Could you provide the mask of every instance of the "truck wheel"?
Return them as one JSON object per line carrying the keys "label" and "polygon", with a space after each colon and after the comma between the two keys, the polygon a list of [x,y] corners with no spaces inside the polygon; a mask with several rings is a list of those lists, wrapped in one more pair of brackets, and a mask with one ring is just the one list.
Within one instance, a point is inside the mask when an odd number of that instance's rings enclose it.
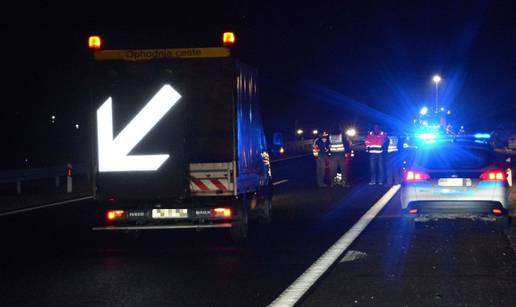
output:
{"label": "truck wheel", "polygon": [[232,224],[230,231],[232,239],[236,241],[240,241],[247,238],[248,232],[248,202],[247,197],[244,196],[241,203],[235,207],[235,218]]}
{"label": "truck wheel", "polygon": [[272,219],[272,190],[268,189],[264,196],[263,194],[263,198],[261,201],[261,206],[259,215],[258,220],[260,223],[265,224],[271,223]]}

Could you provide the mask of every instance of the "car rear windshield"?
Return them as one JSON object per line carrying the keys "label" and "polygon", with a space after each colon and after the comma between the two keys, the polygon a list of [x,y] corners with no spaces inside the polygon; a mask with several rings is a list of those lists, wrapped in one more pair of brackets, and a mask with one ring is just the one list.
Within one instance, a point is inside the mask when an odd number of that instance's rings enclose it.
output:
{"label": "car rear windshield", "polygon": [[419,150],[416,156],[415,165],[429,169],[480,169],[490,165],[494,162],[494,156],[492,152],[489,148],[448,145],[446,146],[441,146]]}

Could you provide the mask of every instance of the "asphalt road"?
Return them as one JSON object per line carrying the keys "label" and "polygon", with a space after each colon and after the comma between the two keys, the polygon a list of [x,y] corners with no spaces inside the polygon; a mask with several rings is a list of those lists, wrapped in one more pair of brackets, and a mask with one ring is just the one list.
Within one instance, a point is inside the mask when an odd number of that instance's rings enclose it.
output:
{"label": "asphalt road", "polygon": [[[0,294],[2,305],[45,306],[69,305],[86,306],[264,306],[270,303],[336,241],[387,191],[387,187],[369,186],[362,184],[364,163],[358,160],[353,171],[355,181],[352,189],[336,188],[317,189],[313,178],[314,168],[310,156],[275,163],[273,176],[284,183],[275,186],[273,221],[270,225],[252,224],[248,241],[238,244],[233,243],[225,230],[196,231],[149,231],[137,240],[126,240],[113,234],[95,233],[90,230],[100,213],[94,202],[87,201],[12,215],[0,218],[0,235],[2,247],[0,270]],[[515,305],[516,256],[506,234],[495,232],[487,224],[476,221],[450,221],[432,222],[407,233],[400,224],[395,197],[349,249],[359,251],[347,257],[354,260],[335,264],[300,302],[304,305],[330,306],[365,305],[390,306],[468,303],[472,305]]]}

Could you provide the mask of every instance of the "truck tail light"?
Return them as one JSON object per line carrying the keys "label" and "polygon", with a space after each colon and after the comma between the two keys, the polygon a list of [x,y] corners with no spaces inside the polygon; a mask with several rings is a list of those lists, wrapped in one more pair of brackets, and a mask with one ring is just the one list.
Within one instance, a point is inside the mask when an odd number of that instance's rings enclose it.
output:
{"label": "truck tail light", "polygon": [[484,172],[480,175],[480,179],[482,180],[497,181],[504,181],[506,180],[506,176],[504,171],[500,170],[489,170]]}
{"label": "truck tail light", "polygon": [[220,217],[229,218],[233,215],[232,214],[231,208],[215,208],[211,210],[211,213],[212,217]]}
{"label": "truck tail light", "polygon": [[109,211],[108,211],[106,216],[108,221],[114,221],[114,220],[122,218],[124,215],[124,210],[111,210]]}
{"label": "truck tail light", "polygon": [[426,173],[419,171],[410,170],[405,172],[404,181],[407,182],[413,182],[424,181],[430,179],[430,176]]}

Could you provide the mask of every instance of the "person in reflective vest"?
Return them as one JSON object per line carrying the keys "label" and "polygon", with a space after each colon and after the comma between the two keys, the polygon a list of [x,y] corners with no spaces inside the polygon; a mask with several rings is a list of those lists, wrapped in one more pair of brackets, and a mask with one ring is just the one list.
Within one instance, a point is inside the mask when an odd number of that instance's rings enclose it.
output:
{"label": "person in reflective vest", "polygon": [[323,131],[320,136],[315,139],[313,146],[313,152],[316,159],[316,171],[317,183],[318,187],[325,187],[328,185],[325,183],[326,173],[326,166],[328,163],[331,155],[330,148],[330,142],[328,138],[328,133]]}
{"label": "person in reflective vest", "polygon": [[387,134],[380,129],[379,125],[374,124],[373,131],[369,132],[365,140],[366,149],[369,154],[370,160],[370,185],[378,184],[383,186],[384,172],[383,150],[387,135]]}
{"label": "person in reflective vest", "polygon": [[399,142],[405,142],[402,138],[395,136],[387,136],[385,140],[384,151],[385,158],[386,164],[386,185],[393,185],[397,184],[401,182],[401,167],[402,162],[400,158],[399,149]]}
{"label": "person in reflective vest", "polygon": [[347,140],[340,131],[340,129],[332,132],[335,132],[329,135],[330,142],[330,150],[331,154],[330,161],[330,178],[332,186],[336,185],[335,184],[335,179],[337,175],[338,169],[340,168],[341,178],[336,182],[344,186],[348,186],[347,179],[348,169],[346,161],[345,153],[351,151],[347,143]]}

